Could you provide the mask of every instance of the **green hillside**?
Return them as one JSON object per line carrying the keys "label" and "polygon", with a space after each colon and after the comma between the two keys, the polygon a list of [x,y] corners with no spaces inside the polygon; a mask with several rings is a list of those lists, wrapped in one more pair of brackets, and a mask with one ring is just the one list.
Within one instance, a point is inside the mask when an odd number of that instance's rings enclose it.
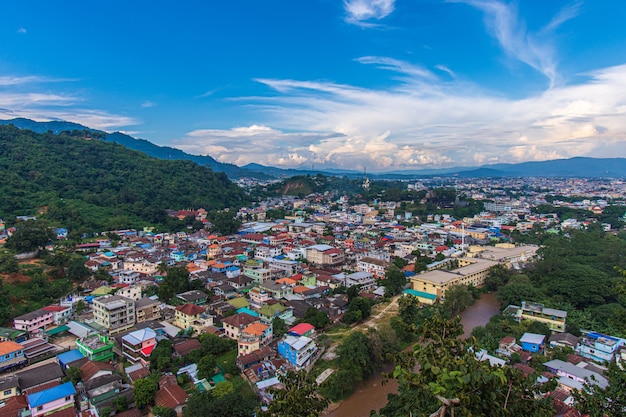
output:
{"label": "green hillside", "polygon": [[209,211],[230,207],[239,207],[247,201],[242,189],[229,181],[224,173],[215,173],[208,168],[189,161],[177,160],[171,161],[155,159],[139,152],[130,150],[120,145],[101,141],[96,132],[78,131],[58,133],[39,133],[10,126],[0,126],[0,218],[30,214],[42,214],[55,224],[90,231],[147,225],[168,225],[165,209],[204,208]]}

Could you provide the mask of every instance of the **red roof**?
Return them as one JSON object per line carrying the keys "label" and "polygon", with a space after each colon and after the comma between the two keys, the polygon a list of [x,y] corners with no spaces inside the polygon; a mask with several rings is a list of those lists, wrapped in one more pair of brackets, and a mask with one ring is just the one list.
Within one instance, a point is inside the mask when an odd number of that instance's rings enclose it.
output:
{"label": "red roof", "polygon": [[141,349],[142,354],[147,357],[150,356],[151,353],[156,346],[156,344],[152,345],[145,347]]}
{"label": "red roof", "polygon": [[163,386],[157,391],[155,399],[155,404],[159,406],[171,408],[173,409],[177,406],[184,404],[189,396],[180,386],[172,384],[172,385]]}
{"label": "red roof", "polygon": [[180,305],[176,307],[176,310],[179,311],[184,314],[190,316],[194,316],[205,312],[204,308],[191,303],[187,303],[187,304]]}
{"label": "red roof", "polygon": [[51,312],[61,312],[69,309],[71,307],[63,307],[59,305],[52,305],[41,308],[43,309],[43,310]]}
{"label": "red roof", "polygon": [[308,323],[301,323],[297,325],[288,330],[289,333],[294,333],[299,335],[303,335],[312,330],[316,327]]}

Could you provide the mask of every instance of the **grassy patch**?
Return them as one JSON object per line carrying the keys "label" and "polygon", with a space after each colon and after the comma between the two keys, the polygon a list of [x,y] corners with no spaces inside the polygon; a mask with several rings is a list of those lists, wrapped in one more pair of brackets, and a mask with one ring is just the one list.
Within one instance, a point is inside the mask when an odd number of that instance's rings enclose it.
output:
{"label": "grassy patch", "polygon": [[222,369],[225,374],[237,375],[239,374],[239,370],[235,363],[237,356],[237,350],[235,349],[227,352],[221,355],[216,357],[216,362],[218,366]]}

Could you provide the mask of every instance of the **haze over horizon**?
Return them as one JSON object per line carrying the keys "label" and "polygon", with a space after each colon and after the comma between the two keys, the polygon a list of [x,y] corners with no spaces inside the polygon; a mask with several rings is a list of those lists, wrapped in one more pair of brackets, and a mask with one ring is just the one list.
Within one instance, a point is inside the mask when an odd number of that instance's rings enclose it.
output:
{"label": "haze over horizon", "polygon": [[508,2],[493,0],[319,0],[308,2],[242,0],[237,2],[174,4],[170,2],[110,2],[99,4],[70,1],[57,4],[39,0],[6,4],[0,17],[0,119],[65,120],[108,131],[118,130],[152,142],[239,165],[256,163],[284,168],[342,168],[372,172],[521,162],[576,157],[626,157],[626,25],[626,3],[617,0],[603,1]]}

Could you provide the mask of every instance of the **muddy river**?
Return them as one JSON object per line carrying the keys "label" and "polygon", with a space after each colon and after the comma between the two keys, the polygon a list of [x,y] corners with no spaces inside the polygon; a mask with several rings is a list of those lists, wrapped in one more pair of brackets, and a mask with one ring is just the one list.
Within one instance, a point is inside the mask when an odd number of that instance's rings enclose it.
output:
{"label": "muddy river", "polygon": [[[392,380],[383,385],[381,373],[377,373],[361,384],[354,394],[343,402],[339,407],[328,414],[329,417],[370,417],[370,410],[378,410],[387,403],[387,394],[397,392],[397,382]],[[463,324],[465,331],[465,337],[468,337],[474,327],[485,325],[493,315],[499,313],[499,304],[495,298],[494,294],[484,294],[474,304],[461,314]],[[389,368],[383,371],[389,371]]]}

